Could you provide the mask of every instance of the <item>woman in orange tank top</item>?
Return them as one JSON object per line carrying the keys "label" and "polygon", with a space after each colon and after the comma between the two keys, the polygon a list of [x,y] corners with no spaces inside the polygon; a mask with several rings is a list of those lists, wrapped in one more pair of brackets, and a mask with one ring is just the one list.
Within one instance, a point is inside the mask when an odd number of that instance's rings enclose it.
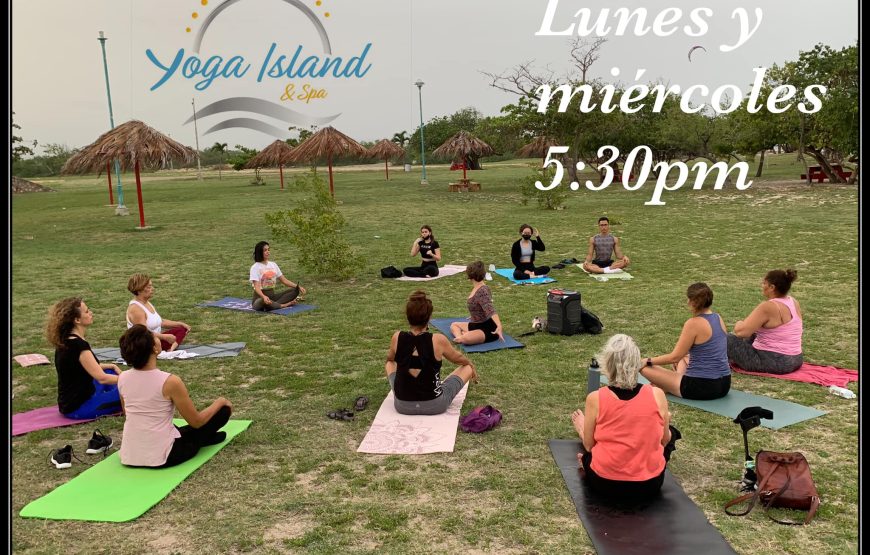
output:
{"label": "woman in orange tank top", "polygon": [[592,490],[617,503],[631,503],[645,500],[657,494],[663,484],[665,467],[674,448],[674,442],[681,437],[679,431],[669,425],[670,415],[665,394],[660,388],[645,384],[638,384],[637,379],[642,363],[639,349],[632,338],[623,334],[616,334],[608,340],[598,358],[609,385],[587,394],[584,412],[578,408],[572,415],[572,421],[584,447],[578,455],[579,469]]}

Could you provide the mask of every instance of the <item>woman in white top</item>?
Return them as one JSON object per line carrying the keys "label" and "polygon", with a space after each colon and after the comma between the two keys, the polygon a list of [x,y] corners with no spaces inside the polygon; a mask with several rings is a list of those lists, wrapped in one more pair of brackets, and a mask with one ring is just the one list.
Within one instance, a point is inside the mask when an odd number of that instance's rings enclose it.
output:
{"label": "woman in white top", "polygon": [[[192,327],[183,321],[175,321],[161,318],[150,301],[154,293],[154,287],[150,277],[146,274],[136,273],[129,278],[127,288],[134,295],[134,299],[130,301],[126,314],[127,328],[140,324],[145,326],[160,339],[161,347],[164,351],[174,351],[182,342]],[[164,327],[169,328],[164,331]]]}
{"label": "woman in white top", "polygon": [[[276,263],[270,261],[270,247],[268,242],[262,241],[255,245],[253,257],[255,261],[250,270],[250,280],[253,288],[252,309],[260,311],[268,311],[285,308],[296,304],[305,294],[306,290],[298,284],[292,282],[285,277]],[[275,292],[274,287],[278,280],[289,288],[281,293]]]}

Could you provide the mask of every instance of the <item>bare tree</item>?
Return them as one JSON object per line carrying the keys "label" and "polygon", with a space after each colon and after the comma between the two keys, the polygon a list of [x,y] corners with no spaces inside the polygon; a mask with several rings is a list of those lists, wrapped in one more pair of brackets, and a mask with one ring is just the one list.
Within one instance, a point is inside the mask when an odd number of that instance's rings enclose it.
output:
{"label": "bare tree", "polygon": [[577,37],[571,41],[570,57],[574,60],[574,64],[581,74],[581,83],[587,83],[587,73],[591,66],[599,59],[601,47],[607,42],[607,38],[599,37],[592,40],[580,37]]}

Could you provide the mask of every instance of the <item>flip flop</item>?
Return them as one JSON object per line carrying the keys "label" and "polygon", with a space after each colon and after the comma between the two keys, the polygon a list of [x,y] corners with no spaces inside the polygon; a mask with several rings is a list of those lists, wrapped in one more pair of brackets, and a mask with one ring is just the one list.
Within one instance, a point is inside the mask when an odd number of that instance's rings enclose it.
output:
{"label": "flip flop", "polygon": [[359,396],[355,399],[354,406],[354,410],[358,412],[363,410],[368,406],[369,400],[367,396]]}
{"label": "flip flop", "polygon": [[354,412],[344,408],[341,408],[327,413],[327,416],[331,419],[348,421],[353,420],[354,416]]}

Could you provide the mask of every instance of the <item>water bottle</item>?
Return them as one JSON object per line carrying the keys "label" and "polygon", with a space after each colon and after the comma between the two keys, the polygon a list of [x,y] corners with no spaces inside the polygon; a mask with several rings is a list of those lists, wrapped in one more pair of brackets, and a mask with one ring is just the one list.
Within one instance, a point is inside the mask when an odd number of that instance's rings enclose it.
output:
{"label": "water bottle", "polygon": [[854,399],[856,396],[856,394],[850,390],[846,388],[831,385],[828,389],[831,393],[838,396],[848,399]]}
{"label": "water bottle", "polygon": [[600,370],[598,362],[594,357],[591,361],[588,371],[587,378],[587,393],[591,393],[593,391],[597,391],[600,387]]}

